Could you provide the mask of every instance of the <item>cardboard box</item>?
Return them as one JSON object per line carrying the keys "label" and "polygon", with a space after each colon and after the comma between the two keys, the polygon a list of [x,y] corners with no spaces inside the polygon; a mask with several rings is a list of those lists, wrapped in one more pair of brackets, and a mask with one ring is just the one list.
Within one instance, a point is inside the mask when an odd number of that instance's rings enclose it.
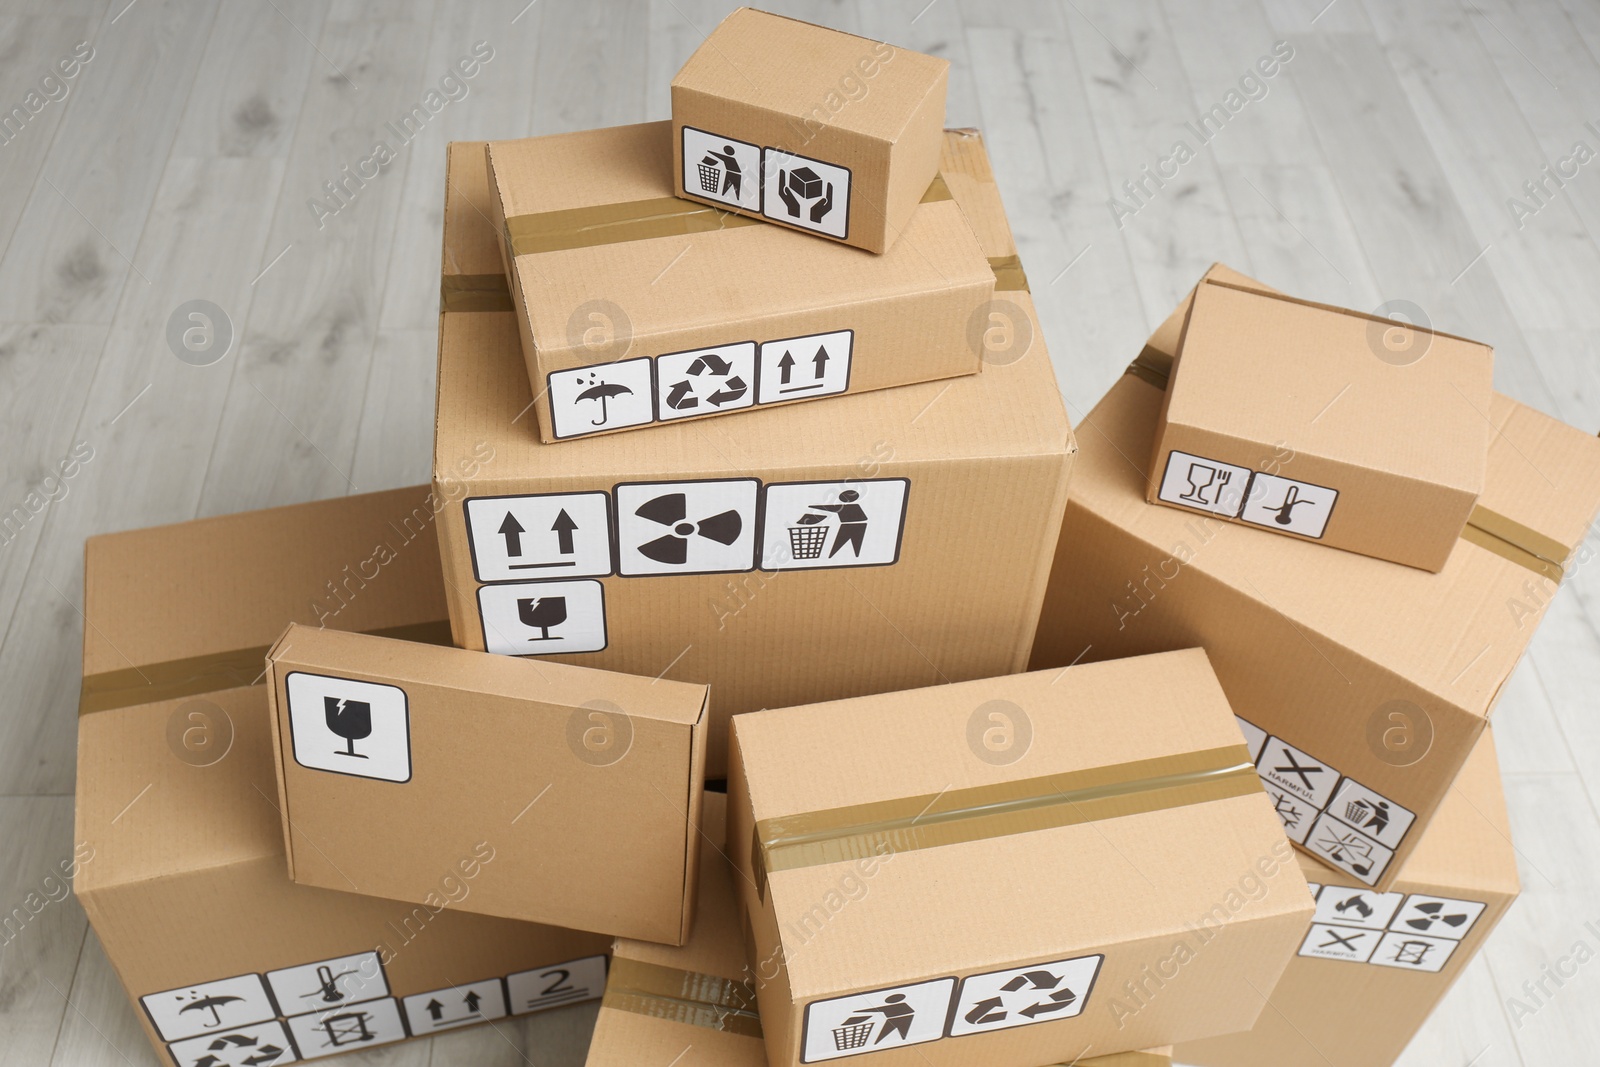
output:
{"label": "cardboard box", "polygon": [[1496,394],[1486,485],[1473,519],[1438,574],[1281,537],[1204,515],[1147,505],[1142,458],[1149,455],[1163,398],[1164,374],[1179,323],[1169,320],[1089,416],[1033,658],[1035,668],[1197,646],[1205,647],[1236,713],[1248,722],[1253,756],[1297,846],[1381,889],[1387,888],[1482,733],[1497,697],[1532,635],[1600,504],[1600,440]]}
{"label": "cardboard box", "polygon": [[161,1061],[189,1067],[244,1050],[262,1056],[270,1044],[305,1059],[599,996],[608,940],[597,935],[467,913],[479,879],[442,863],[435,872],[435,893],[420,906],[297,885],[286,879],[263,662],[267,646],[290,620],[443,641],[448,635],[435,552],[432,493],[420,487],[96,537],[86,545],[84,676],[78,750],[75,890]]}
{"label": "cardboard box", "polygon": [[[440,536],[455,644],[471,649],[520,654],[539,633],[521,624],[514,604],[530,595],[565,595],[570,618],[548,655],[584,666],[712,684],[715,695],[707,761],[710,778],[726,773],[726,717],[738,712],[1015,672],[1026,666],[1075,448],[1036,315],[1018,268],[1010,268],[1020,288],[994,307],[1010,343],[980,375],[594,439],[541,445],[527,416],[532,397],[520,358],[514,314],[455,308],[490,302],[469,278],[492,256],[494,232],[470,207],[487,196],[465,168],[453,169],[447,218],[467,222],[447,227],[434,465],[438,480],[468,487],[445,508]],[[944,165],[950,189],[981,231],[986,256],[1015,257],[980,136],[957,130],[947,135]],[[849,503],[867,517],[843,529]]]}
{"label": "cardboard box", "polygon": [[[619,938],[615,944],[605,992],[589,1048],[587,1067],[634,1067],[638,1064],[673,1064],[677,1067],[766,1067],[767,1063],[756,999],[755,978],[747,959],[738,908],[734,871],[725,855],[726,795],[709,791],[705,797],[703,824],[708,847],[701,851],[700,890],[693,936],[681,949]],[[1171,1067],[1170,1048],[1075,1060],[1072,1067]]]}
{"label": "cardboard box", "polygon": [[[543,440],[547,442],[977,373],[982,367],[986,310],[994,298],[996,274],[946,183],[921,181],[901,244],[881,257],[821,242],[672,196],[672,135],[668,123],[659,122],[488,144],[489,205],[519,318],[524,356]],[[465,163],[452,151],[451,185]]]}
{"label": "cardboard box", "polygon": [[[438,872],[461,863],[479,869],[474,895],[459,907],[484,914],[681,945],[691,924],[707,719],[707,687],[291,624],[266,658],[289,877],[302,884],[421,903],[436,887]],[[549,602],[534,601],[529,610],[543,612]]]}
{"label": "cardboard box", "polygon": [[1332,1063],[1342,1067],[1386,1067],[1395,1061],[1480,948],[1519,892],[1516,863],[1491,735],[1485,732],[1431,824],[1387,893],[1372,891],[1302,855],[1306,877],[1316,882],[1317,914],[1298,953],[1271,994],[1269,1005],[1251,1031],[1185,1044],[1176,1051],[1180,1061],[1204,1067],[1281,1067],[1286,1064]]}
{"label": "cardboard box", "polygon": [[769,1062],[776,1067],[873,1053],[884,1064],[1036,1064],[1070,1061],[1088,1049],[1112,1053],[1250,1028],[1263,1004],[1251,990],[1271,989],[1301,940],[1312,909],[1299,868],[1256,778],[1237,725],[1202,651],[1194,650],[739,716],[732,724],[728,849],[738,868]]}
{"label": "cardboard box", "polygon": [[1156,433],[1147,499],[1435,572],[1445,565],[1482,492],[1491,427],[1492,352],[1486,345],[1348,310],[1304,301],[1208,275],[1191,296]]}
{"label": "cardboard box", "polygon": [[843,32],[743,7],[725,17],[671,81],[673,174],[675,194],[880,253],[911,237],[909,219],[936,172],[940,154],[949,62]]}

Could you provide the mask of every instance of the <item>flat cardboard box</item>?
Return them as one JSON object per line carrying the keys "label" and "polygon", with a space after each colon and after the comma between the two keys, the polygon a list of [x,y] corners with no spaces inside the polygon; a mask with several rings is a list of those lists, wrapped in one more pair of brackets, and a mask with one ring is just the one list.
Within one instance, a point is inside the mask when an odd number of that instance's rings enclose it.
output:
{"label": "flat cardboard box", "polygon": [[1485,345],[1395,321],[1292,298],[1208,275],[1191,296],[1158,425],[1146,499],[1436,572],[1445,565],[1483,490],[1491,427],[1492,351]]}
{"label": "flat cardboard box", "polygon": [[[747,957],[739,915],[734,870],[725,855],[726,795],[709,791],[705,797],[703,821],[707,847],[701,851],[700,888],[694,934],[681,949],[621,938],[615,943],[605,991],[590,1043],[586,1067],[635,1067],[639,1064],[673,1064],[677,1067],[767,1067],[752,970]],[[1071,1067],[1171,1067],[1170,1048],[1074,1060]]]}
{"label": "flat cardboard box", "polygon": [[[543,441],[550,442],[977,373],[983,365],[986,310],[995,298],[996,274],[947,184],[922,181],[901,244],[879,257],[672,197],[670,124],[658,122],[488,144],[489,204],[518,315],[524,356]],[[452,151],[451,184],[463,161]]]}
{"label": "flat cardboard box", "polygon": [[[549,656],[586,666],[711,684],[714,696],[707,776],[726,774],[726,717],[739,712],[1015,672],[1026,665],[1075,447],[1036,314],[1026,290],[1011,292],[1005,309],[1013,347],[980,375],[588,440],[541,445],[527,415],[532,398],[520,357],[514,314],[469,308],[493,306],[492,294],[469,281],[493,255],[494,232],[471,207],[487,198],[483,170],[452,168],[445,253],[434,467],[436,478],[467,487],[445,510],[439,535],[455,644],[469,649],[521,654],[541,632],[522,625],[513,607],[530,594],[566,595],[569,618]],[[1016,255],[980,138],[975,131],[951,131],[943,164],[951,191],[978,228],[987,257]],[[853,502],[868,523],[859,544],[833,509]]]}
{"label": "flat cardboard box", "polygon": [[737,866],[769,1063],[778,1067],[874,1053],[874,1062],[950,1067],[972,1063],[1038,1064],[1071,1061],[1088,1049],[1115,1053],[1250,1028],[1263,1004],[1253,991],[1271,989],[1302,939],[1312,908],[1300,870],[1255,776],[1238,726],[1202,651],[1196,650],[745,715],[734,719],[729,787],[729,852]]}
{"label": "flat cardboard box", "polygon": [[692,918],[707,715],[707,687],[295,625],[289,626],[267,657],[281,808],[289,877],[301,884],[419,903],[435,890],[439,871],[483,859],[474,894],[460,908],[489,915],[682,945]]}
{"label": "flat cardboard box", "polygon": [[728,15],[701,44],[672,81],[672,145],[675,194],[882,254],[905,238],[917,203],[933,178],[938,164],[948,79],[949,61],[823,27],[745,7]]}
{"label": "flat cardboard box", "polygon": [[1473,520],[1438,574],[1278,536],[1211,517],[1147,504],[1143,457],[1150,456],[1179,309],[1089,416],[1033,657],[1035,669],[1200,645],[1206,649],[1236,713],[1251,725],[1252,751],[1296,845],[1379,889],[1387,889],[1482,733],[1502,687],[1517,663],[1600,506],[1600,440],[1499,395],[1494,396],[1487,482]]}
{"label": "flat cardboard box", "polygon": [[1336,1064],[1340,1067],[1386,1067],[1395,1061],[1482,946],[1519,892],[1516,864],[1492,739],[1485,731],[1430,826],[1386,895],[1372,890],[1301,855],[1307,879],[1316,883],[1317,914],[1297,955],[1270,996],[1269,1005],[1251,1031],[1182,1045],[1176,1058],[1199,1067],[1282,1067],[1287,1064]]}
{"label": "flat cardboard box", "polygon": [[[458,906],[471,900],[479,879],[455,869],[437,869],[434,895],[421,906],[297,885],[285,878],[264,664],[266,648],[290,620],[444,641],[448,635],[434,540],[436,504],[424,486],[95,537],[86,546],[84,680],[78,746],[75,891],[161,1062],[190,1067],[220,1050],[281,1048],[309,1058],[599,996],[608,939],[592,934],[471,914]],[[462,990],[478,993],[476,1015],[467,1008]],[[551,1023],[552,1041],[574,1027]],[[438,996],[438,1019],[426,1006]]]}

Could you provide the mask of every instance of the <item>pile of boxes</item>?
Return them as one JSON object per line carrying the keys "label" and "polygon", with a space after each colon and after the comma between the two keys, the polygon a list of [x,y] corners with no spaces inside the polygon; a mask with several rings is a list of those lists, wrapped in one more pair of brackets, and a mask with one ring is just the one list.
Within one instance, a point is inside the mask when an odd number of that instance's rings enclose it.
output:
{"label": "pile of boxes", "polygon": [[96,537],[87,546],[75,888],[158,1053],[178,1067],[284,1064],[598,1000],[589,1065],[995,1064],[1384,1064],[1395,1058],[1517,895],[1516,873],[1487,717],[1600,506],[1600,442],[1492,392],[1490,350],[1477,343],[1288,297],[1219,265],[1205,276],[1073,437],[979,133],[942,129],[947,64],[891,46],[746,9],[714,31],[674,80],[672,122],[448,148],[433,485]]}

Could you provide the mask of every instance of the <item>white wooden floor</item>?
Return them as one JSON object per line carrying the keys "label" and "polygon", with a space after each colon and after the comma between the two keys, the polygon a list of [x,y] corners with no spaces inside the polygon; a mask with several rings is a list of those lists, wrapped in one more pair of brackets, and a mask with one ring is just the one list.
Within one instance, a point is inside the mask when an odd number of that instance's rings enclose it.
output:
{"label": "white wooden floor", "polygon": [[[82,542],[87,534],[427,480],[444,143],[448,140],[547,133],[667,117],[669,77],[730,5],[723,0],[3,0],[0,4],[0,115],[85,40],[94,59],[0,151],[0,513],[11,509],[81,441],[94,457],[0,554],[0,906],[8,912],[70,853]],[[1590,163],[1520,227],[1506,201],[1581,142],[1600,151],[1600,4],[1593,0],[798,0],[775,8],[951,59],[949,123],[984,128],[1073,416],[1079,419],[1206,266],[1217,258],[1300,295],[1367,309],[1401,298],[1422,307],[1434,325],[1493,343],[1500,390],[1592,431],[1600,423],[1600,160]],[[1582,969],[1539,1014],[1514,1027],[1504,1004],[1600,917],[1600,715],[1600,566],[1571,579],[1508,691],[1496,722],[1527,892],[1403,1062],[1487,1067],[1592,1062],[1600,1042],[1600,964]],[[155,1064],[79,908],[70,900],[50,909],[0,952],[0,1065]],[[307,204],[482,39],[495,57],[375,181],[319,228]],[[1107,199],[1170,147],[1280,40],[1294,57],[1171,181],[1118,228]],[[353,1062],[424,1064],[556,1063],[532,1026],[527,1057],[491,1031],[411,1044]],[[219,304],[237,331],[232,354],[207,368],[180,363],[164,339],[168,315],[191,298]],[[566,1061],[578,1059],[570,1014]]]}

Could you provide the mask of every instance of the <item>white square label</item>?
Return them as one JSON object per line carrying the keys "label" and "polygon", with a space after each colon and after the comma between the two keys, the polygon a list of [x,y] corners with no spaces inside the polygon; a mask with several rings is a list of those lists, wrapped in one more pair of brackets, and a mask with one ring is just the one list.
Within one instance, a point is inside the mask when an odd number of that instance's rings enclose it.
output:
{"label": "white square label", "polygon": [[1414,821],[1413,813],[1351,779],[1345,778],[1327,808],[1328,813],[1390,848],[1397,847]]}
{"label": "white square label", "polygon": [[1305,843],[1307,848],[1322,861],[1346,871],[1369,885],[1375,883],[1382,874],[1394,854],[1391,850],[1325,815],[1318,819]]}
{"label": "white square label", "polygon": [[501,982],[494,978],[405,997],[402,1003],[408,1026],[412,1034],[418,1036],[441,1030],[502,1018],[508,1014]]}
{"label": "white square label", "polygon": [[387,996],[389,991],[377,952],[366,952],[268,972],[267,978],[282,1013],[287,1016],[331,1009],[343,1005]]}
{"label": "white square label", "polygon": [[591,956],[553,966],[521,972],[507,976],[506,983],[510,998],[510,1010],[512,1014],[535,1012],[565,1004],[595,999],[603,995],[606,976],[606,961],[604,956]]}
{"label": "white square label", "polygon": [[1258,774],[1266,782],[1305,800],[1318,809],[1324,808],[1340,777],[1339,772],[1326,766],[1278,738],[1270,737],[1265,745],[1258,764]]}
{"label": "white square label", "polygon": [[411,776],[407,694],[394,685],[297,672],[289,673],[286,682],[290,729],[296,762],[306,768],[394,782],[407,782]]}
{"label": "white square label", "polygon": [[1271,529],[1317,538],[1322,536],[1338,495],[1334,489],[1258,472],[1239,517],[1247,522]]}
{"label": "white square label", "polygon": [[609,495],[603,492],[473,498],[466,502],[465,511],[475,577],[481,582],[610,575],[612,569]]}
{"label": "white square label", "polygon": [[169,1051],[177,1067],[269,1067],[298,1061],[283,1024],[275,1020],[219,1034],[196,1037],[169,1045]]}
{"label": "white square label", "polygon": [[769,484],[764,491],[762,569],[781,570],[890,565],[898,561],[909,489],[908,479],[889,479]]}
{"label": "white square label", "polygon": [[573,580],[481,586],[477,593],[486,649],[492,653],[517,656],[546,655],[601,651],[607,644],[603,585],[596,580]]}
{"label": "white square label", "polygon": [[1370,890],[1330,885],[1318,898],[1313,921],[1382,930],[1386,928],[1403,898],[1401,893],[1380,893]]}
{"label": "white square label", "polygon": [[955,978],[942,979],[813,1002],[806,1006],[801,1062],[812,1063],[932,1041],[941,1038],[955,985]]}
{"label": "white square label", "polygon": [[552,432],[556,438],[569,438],[613,429],[650,423],[654,417],[651,359],[639,358],[619,362],[552,372],[548,376],[548,391],[553,423]]}
{"label": "white square label", "polygon": [[1103,957],[1096,955],[1049,963],[1037,964],[963,978],[950,1030],[951,1037],[1075,1017],[1084,1009]]}
{"label": "white square label", "polygon": [[1465,937],[1487,906],[1480,902],[1413,894],[1408,898],[1390,926],[1395,931],[1410,934],[1424,934],[1458,941]]}
{"label": "white square label", "polygon": [[841,239],[847,238],[851,173],[845,168],[767,147],[763,152],[762,165],[764,188],[762,212],[766,217]]}
{"label": "white square label", "polygon": [[750,571],[754,568],[756,543],[755,517],[759,482],[754,479],[727,479],[701,482],[626,483],[615,486],[620,574],[629,576]]}
{"label": "white square label", "polygon": [[764,342],[760,348],[759,401],[764,404],[842,393],[848,390],[853,346],[853,330],[840,331]]}
{"label": "white square label", "polygon": [[662,421],[733,410],[753,406],[756,400],[756,345],[754,340],[721,346],[662,355],[656,358],[657,414]]}
{"label": "white square label", "polygon": [[1299,956],[1354,962],[1366,962],[1384,935],[1383,931],[1317,923],[1313,923],[1299,951]]}
{"label": "white square label", "polygon": [[1263,781],[1264,790],[1271,801],[1288,837],[1296,843],[1303,844],[1320,812],[1306,800],[1279,788],[1268,781]]}
{"label": "white square label", "polygon": [[312,1059],[359,1050],[407,1038],[396,1000],[381,999],[289,1018],[287,1022],[303,1058]]}
{"label": "white square label", "polygon": [[1457,942],[1452,940],[1395,932],[1389,932],[1384,938],[1370,958],[1370,963],[1395,968],[1433,973],[1440,971],[1455,950]]}
{"label": "white square label", "polygon": [[682,129],[683,187],[689,196],[718,202],[754,213],[760,211],[760,149],[755,145],[684,125]]}
{"label": "white square label", "polygon": [[1173,450],[1169,455],[1158,494],[1159,500],[1230,517],[1238,515],[1252,473],[1250,469]]}
{"label": "white square label", "polygon": [[140,1000],[162,1039],[173,1041],[201,1034],[220,1032],[248,1024],[270,1020],[277,1014],[260,977],[253,973],[145,995]]}

